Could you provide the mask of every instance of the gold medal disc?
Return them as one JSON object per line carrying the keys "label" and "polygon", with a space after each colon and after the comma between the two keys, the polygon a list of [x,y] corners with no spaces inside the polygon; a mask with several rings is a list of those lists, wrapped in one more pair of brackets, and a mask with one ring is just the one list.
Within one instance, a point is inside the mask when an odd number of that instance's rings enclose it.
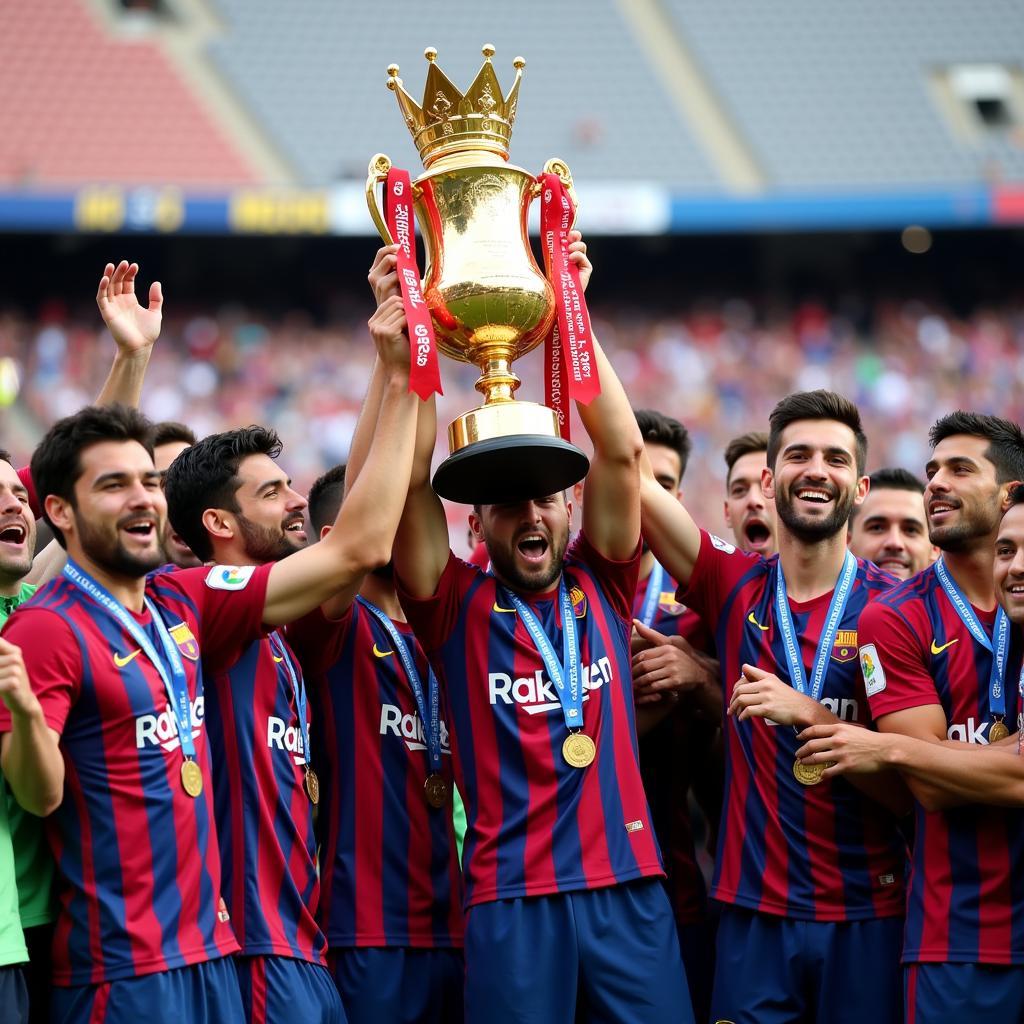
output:
{"label": "gold medal disc", "polygon": [[793,770],[794,777],[802,786],[813,786],[819,784],[822,780],[823,774],[826,768],[834,766],[835,762],[805,764],[798,759],[794,761]]}
{"label": "gold medal disc", "polygon": [[187,759],[182,763],[180,772],[183,789],[191,798],[198,798],[203,790],[203,777],[201,769],[195,760]]}
{"label": "gold medal disc", "polygon": [[989,739],[990,743],[998,742],[1006,738],[1010,735],[1009,729],[1004,723],[1002,719],[999,719],[991,725],[989,732]]}
{"label": "gold medal disc", "polygon": [[449,789],[447,781],[438,773],[431,773],[424,782],[424,793],[426,801],[432,808],[439,809],[444,807],[448,801]]}
{"label": "gold medal disc", "polygon": [[581,732],[575,732],[566,737],[563,743],[562,751],[564,759],[570,766],[581,769],[587,767],[596,759],[596,746],[593,740],[587,735]]}
{"label": "gold medal disc", "polygon": [[320,794],[320,790],[318,777],[312,768],[307,766],[304,783],[306,791],[311,802],[315,805],[319,804]]}

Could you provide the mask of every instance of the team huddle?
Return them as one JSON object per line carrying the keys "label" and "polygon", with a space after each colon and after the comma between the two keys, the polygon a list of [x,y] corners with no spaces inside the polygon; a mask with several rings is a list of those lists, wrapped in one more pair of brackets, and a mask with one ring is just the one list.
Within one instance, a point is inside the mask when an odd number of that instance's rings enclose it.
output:
{"label": "team huddle", "polygon": [[[137,408],[164,301],[158,284],[138,302],[135,264],[107,265],[96,298],[117,350],[97,403],[54,424],[20,472],[0,452],[0,1017],[5,1021],[126,1022],[662,1022],[945,1024],[978,1018],[1024,1020],[1024,762],[1019,758],[1024,624],[1024,433],[1005,419],[957,411],[934,423],[924,481],[904,468],[867,472],[867,443],[856,406],[831,391],[798,392],[779,400],[766,427],[729,444],[724,511],[732,541],[699,528],[682,499],[690,441],[678,419],[632,407],[600,345],[594,347],[602,394],[577,410],[594,450],[588,475],[572,491],[470,509],[467,559],[452,552],[445,510],[429,482],[437,429],[434,404],[409,392],[409,344],[393,246],[383,247],[368,275],[377,305],[368,327],[377,355],[346,465],[327,471],[304,497],[291,487],[274,430],[254,425],[197,439],[184,424],[151,424]],[[592,268],[577,233],[569,250],[585,288]],[[710,850],[714,864],[708,891],[701,861]],[[37,517],[55,538],[37,545]]]}

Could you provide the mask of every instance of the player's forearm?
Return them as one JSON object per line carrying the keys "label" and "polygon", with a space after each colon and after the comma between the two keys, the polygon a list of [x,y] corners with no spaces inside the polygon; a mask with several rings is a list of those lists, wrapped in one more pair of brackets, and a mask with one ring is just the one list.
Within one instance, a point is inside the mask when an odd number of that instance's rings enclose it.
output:
{"label": "player's forearm", "polygon": [[24,578],[24,582],[32,584],[38,587],[59,575],[62,571],[67,559],[67,553],[56,540],[52,540],[35,557],[29,574]]}
{"label": "player's forearm", "polygon": [[13,793],[21,806],[31,813],[42,817],[51,813],[60,805],[63,796],[64,764],[57,733],[48,728],[41,707],[28,714],[12,714],[11,732],[4,736],[2,748],[2,766]]}
{"label": "player's forearm", "polygon": [[641,526],[644,538],[660,564],[683,586],[687,585],[699,555],[701,540],[700,532],[689,513],[674,496],[665,491],[653,476],[646,454],[641,458],[640,471]]}
{"label": "player's forearm", "polygon": [[601,386],[601,393],[588,404],[576,403],[580,418],[593,444],[595,459],[611,464],[621,464],[636,471],[643,448],[643,440],[628,398],[618,377],[595,337],[594,342],[594,360]]}
{"label": "player's forearm", "polygon": [[107,378],[96,400],[96,405],[104,406],[117,403],[137,408],[140,401],[145,375],[152,352],[152,347],[146,349],[129,353],[117,351]]}
{"label": "player's forearm", "polygon": [[346,494],[350,491],[366,460],[372,441],[376,425],[379,418],[384,387],[384,374],[379,358],[375,358],[366,396],[356,424],[346,464],[345,477],[345,490]]}

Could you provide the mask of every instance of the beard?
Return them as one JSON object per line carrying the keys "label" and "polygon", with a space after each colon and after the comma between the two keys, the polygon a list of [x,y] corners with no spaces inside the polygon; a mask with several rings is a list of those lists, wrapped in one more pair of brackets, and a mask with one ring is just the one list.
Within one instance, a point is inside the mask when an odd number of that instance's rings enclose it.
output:
{"label": "beard", "polygon": [[[152,552],[138,555],[129,552],[120,541],[118,533],[122,522],[137,518],[137,514],[125,517],[115,525],[112,535],[103,529],[95,528],[87,521],[76,516],[76,524],[82,549],[91,561],[112,575],[135,579],[143,577],[160,566],[164,560],[160,543],[154,542]],[[155,540],[159,538],[161,525],[158,520],[153,535]]]}
{"label": "beard", "polygon": [[986,538],[996,529],[1000,518],[998,508],[988,508],[976,503],[967,504],[961,503],[960,508],[961,514],[959,522],[947,526],[929,527],[929,541],[941,550],[953,553],[970,550],[979,539]]}
{"label": "beard", "polygon": [[568,543],[568,524],[564,532],[550,539],[548,551],[550,558],[548,564],[533,570],[526,571],[515,560],[515,544],[507,545],[498,545],[492,538],[484,537],[492,568],[496,576],[517,591],[528,591],[542,592],[551,588],[558,579],[562,571],[565,551]]}
{"label": "beard", "polygon": [[292,538],[281,525],[275,528],[263,526],[249,519],[239,512],[236,516],[247,556],[257,564],[263,564],[280,561],[292,553],[305,547],[305,543]]}
{"label": "beard", "polygon": [[776,495],[776,508],[778,517],[795,537],[806,543],[813,543],[829,539],[847,527],[853,509],[856,492],[852,489],[846,493],[842,493],[829,486],[824,486],[819,489],[829,491],[833,498],[833,507],[831,512],[823,518],[813,518],[802,515],[796,508],[792,489],[780,490]]}

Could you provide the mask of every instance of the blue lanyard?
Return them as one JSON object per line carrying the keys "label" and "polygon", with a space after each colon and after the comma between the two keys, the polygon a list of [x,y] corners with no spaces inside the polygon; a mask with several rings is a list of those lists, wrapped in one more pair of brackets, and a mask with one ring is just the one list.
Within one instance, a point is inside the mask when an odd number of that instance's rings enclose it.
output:
{"label": "blue lanyard", "polygon": [[549,676],[556,688],[562,708],[565,725],[571,730],[583,728],[583,721],[580,655],[574,609],[567,590],[563,576],[559,585],[559,598],[562,620],[563,658],[559,662],[550,641],[532,610],[514,593],[502,587],[503,596],[512,602],[539,652]]}
{"label": "blue lanyard", "polygon": [[788,663],[791,685],[801,693],[819,702],[822,693],[831,652],[850,593],[857,569],[857,559],[847,549],[842,570],[836,584],[816,650],[811,680],[808,684],[798,644],[781,563],[777,564],[777,579],[775,599],[777,618]]}
{"label": "blue lanyard", "polygon": [[[196,751],[192,736],[191,712],[186,673],[178,650],[157,608],[147,596],[144,601],[160,638],[166,660],[160,658],[145,632],[121,604],[98,583],[85,573],[72,559],[68,558],[63,569],[64,577],[90,597],[118,622],[132,638],[153,665],[162,679],[169,703],[174,712],[181,749],[185,759],[195,759]],[[171,666],[168,673],[167,662]]]}
{"label": "blue lanyard", "polygon": [[[428,669],[428,691],[426,695],[414,660],[399,631],[385,612],[360,595],[356,600],[364,605],[386,631],[401,661],[414,696],[421,721],[426,731],[429,766],[432,773],[441,772],[441,752],[439,702],[439,685],[432,669]],[[427,705],[429,699],[429,718]]]}
{"label": "blue lanyard", "polygon": [[279,651],[292,685],[296,708],[300,723],[303,742],[303,753],[304,763],[307,767],[311,762],[307,715],[307,697],[304,684],[300,682],[286,647],[277,631],[275,630],[268,634],[272,650],[276,647]]}
{"label": "blue lanyard", "polygon": [[1002,608],[997,609],[993,631],[995,643],[990,639],[972,607],[944,564],[942,556],[934,564],[934,570],[940,583],[962,622],[971,634],[974,640],[992,654],[989,684],[989,696],[990,712],[995,716],[1005,716],[1006,702],[1004,685],[1010,638],[1010,622]]}
{"label": "blue lanyard", "polygon": [[649,576],[641,611],[640,620],[646,627],[652,627],[659,605],[661,592],[666,574],[661,564],[656,561]]}

